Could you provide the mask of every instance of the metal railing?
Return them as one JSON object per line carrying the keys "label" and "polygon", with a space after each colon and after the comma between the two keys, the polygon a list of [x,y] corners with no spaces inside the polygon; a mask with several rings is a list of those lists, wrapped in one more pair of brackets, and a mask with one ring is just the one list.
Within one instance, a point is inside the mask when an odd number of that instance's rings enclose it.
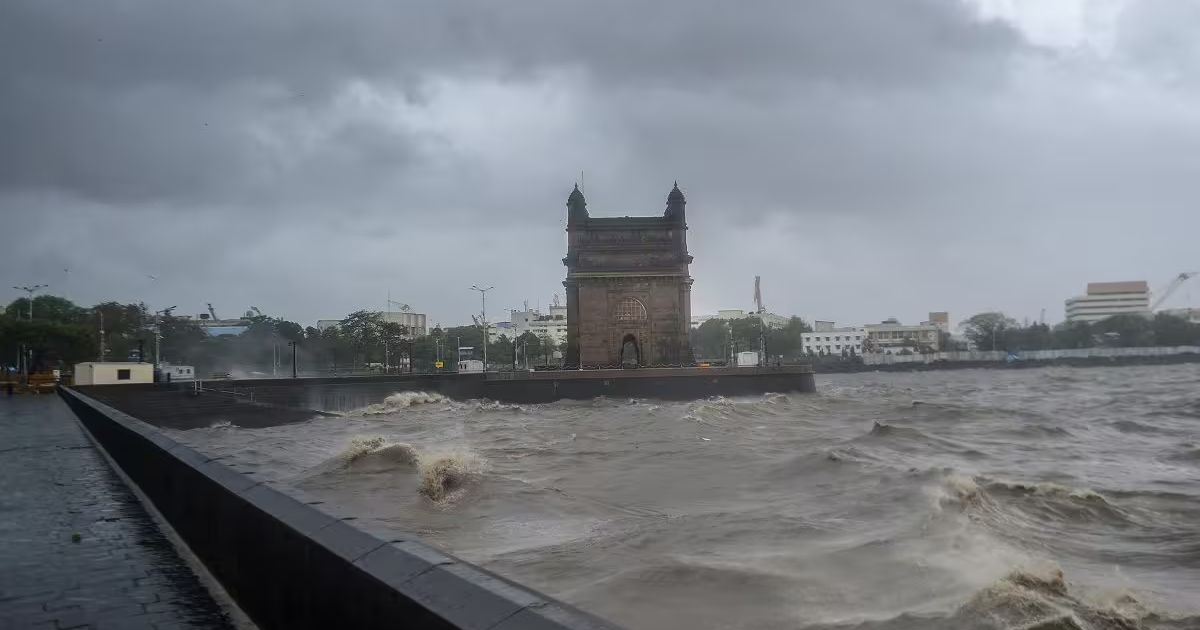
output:
{"label": "metal railing", "polygon": [[243,391],[218,389],[209,387],[205,387],[202,380],[197,379],[193,381],[193,395],[198,395],[202,393],[210,393],[234,397],[246,400],[253,403],[255,399],[253,390]]}

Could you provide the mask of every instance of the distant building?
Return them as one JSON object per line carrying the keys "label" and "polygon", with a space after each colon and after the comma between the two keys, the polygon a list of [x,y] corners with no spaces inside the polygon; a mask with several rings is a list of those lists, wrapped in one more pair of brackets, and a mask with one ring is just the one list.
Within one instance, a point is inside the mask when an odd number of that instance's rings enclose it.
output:
{"label": "distant building", "polygon": [[1146,281],[1122,281],[1088,283],[1086,295],[1073,297],[1065,301],[1065,314],[1067,322],[1096,322],[1117,315],[1132,314],[1150,316],[1150,290]]}
{"label": "distant building", "polygon": [[[403,311],[376,311],[383,321],[400,324],[406,327],[408,331],[404,338],[413,338],[427,335],[426,314]],[[314,328],[323,333],[326,329],[339,327],[342,320],[336,319],[318,319]]]}
{"label": "distant building", "polygon": [[943,333],[950,333],[950,321],[948,312],[929,312],[927,321],[922,322],[922,325],[932,325],[938,327]]}
{"label": "distant building", "polygon": [[559,304],[550,305],[548,314],[544,314],[535,309],[529,309],[522,311],[510,311],[510,322],[497,322],[489,326],[489,338],[493,343],[503,335],[512,341],[528,332],[540,338],[549,337],[554,340],[554,344],[562,344],[567,340],[568,330],[567,307]]}
{"label": "distant building", "polygon": [[566,306],[552,305],[549,310],[549,314],[540,317],[530,322],[528,330],[540,338],[549,337],[554,340],[554,344],[561,344],[566,342],[568,337],[568,321],[567,316],[568,310]]}
{"label": "distant building", "polygon": [[388,311],[380,313],[385,322],[391,322],[403,325],[407,328],[408,334],[404,337],[409,338],[424,336],[427,335],[426,314],[407,311]]}
{"label": "distant building", "polygon": [[802,353],[816,355],[829,355],[838,356],[861,355],[863,350],[863,342],[866,337],[866,330],[862,327],[836,327],[834,321],[815,321],[814,331],[802,333]]}
{"label": "distant building", "polygon": [[915,353],[939,352],[942,329],[937,325],[928,322],[917,325],[904,325],[892,317],[878,324],[868,324],[863,327],[866,331],[867,341],[864,351],[870,353],[896,354],[906,350]]}
{"label": "distant building", "polygon": [[208,325],[201,328],[210,336],[235,336],[243,333],[250,327],[242,325]]}
{"label": "distant building", "polygon": [[702,323],[711,319],[726,320],[736,320],[761,317],[763,322],[768,328],[779,329],[787,325],[791,318],[773,313],[767,312],[760,314],[739,309],[721,309],[714,315],[700,316],[692,318],[692,326],[697,327]]}

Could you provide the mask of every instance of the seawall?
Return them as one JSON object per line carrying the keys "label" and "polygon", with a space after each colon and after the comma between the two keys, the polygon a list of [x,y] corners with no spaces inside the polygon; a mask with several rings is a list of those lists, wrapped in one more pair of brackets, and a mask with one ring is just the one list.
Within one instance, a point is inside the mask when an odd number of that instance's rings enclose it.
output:
{"label": "seawall", "polygon": [[412,536],[379,539],[291,494],[285,494],[173,440],[145,422],[102,403],[72,388],[60,388],[60,394],[95,440],[134,483],[242,609],[260,628],[382,628],[597,629],[615,626],[430,547]]}
{"label": "seawall", "polygon": [[424,391],[459,400],[486,399],[519,404],[547,403],[563,399],[591,399],[596,397],[673,399],[678,400],[700,399],[712,396],[731,396],[816,391],[813,371],[807,366],[771,366],[759,368],[695,368],[563,371],[456,374],[413,374],[362,377],[226,380],[201,382],[199,394],[194,383],[92,386],[80,386],[76,390],[156,425],[183,429],[207,426],[220,419],[245,427],[285,424],[310,419],[314,411],[343,413],[381,402],[389,394],[405,391]]}

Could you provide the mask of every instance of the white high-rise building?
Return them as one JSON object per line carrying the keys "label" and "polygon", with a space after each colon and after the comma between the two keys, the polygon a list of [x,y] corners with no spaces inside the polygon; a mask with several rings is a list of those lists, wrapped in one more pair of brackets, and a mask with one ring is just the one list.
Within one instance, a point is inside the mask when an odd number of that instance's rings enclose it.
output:
{"label": "white high-rise building", "polygon": [[1087,295],[1074,297],[1065,301],[1066,321],[1096,322],[1117,315],[1130,314],[1150,316],[1150,291],[1146,281],[1124,281],[1122,282],[1097,282],[1087,284]]}

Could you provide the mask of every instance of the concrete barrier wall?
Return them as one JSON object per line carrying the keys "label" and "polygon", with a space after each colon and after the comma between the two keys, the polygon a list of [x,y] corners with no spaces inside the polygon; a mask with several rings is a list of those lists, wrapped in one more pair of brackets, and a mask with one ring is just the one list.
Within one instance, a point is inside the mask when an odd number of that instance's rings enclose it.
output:
{"label": "concrete barrier wall", "polygon": [[563,399],[590,399],[599,396],[691,400],[715,396],[753,395],[768,392],[814,392],[815,382],[811,368],[781,367],[755,368],[667,370],[649,369],[600,371],[594,370],[525,373],[439,374],[327,379],[272,379],[211,382],[203,385],[253,397],[256,402],[342,413],[377,403],[389,394],[401,391],[422,391],[441,394],[455,400],[482,398],[513,403],[545,403]]}
{"label": "concrete barrier wall", "polygon": [[87,429],[146,496],[252,620],[262,628],[392,628],[597,629],[615,626],[436,550],[409,536],[384,541],[174,441],[145,423],[71,389],[60,388],[61,395]]}

